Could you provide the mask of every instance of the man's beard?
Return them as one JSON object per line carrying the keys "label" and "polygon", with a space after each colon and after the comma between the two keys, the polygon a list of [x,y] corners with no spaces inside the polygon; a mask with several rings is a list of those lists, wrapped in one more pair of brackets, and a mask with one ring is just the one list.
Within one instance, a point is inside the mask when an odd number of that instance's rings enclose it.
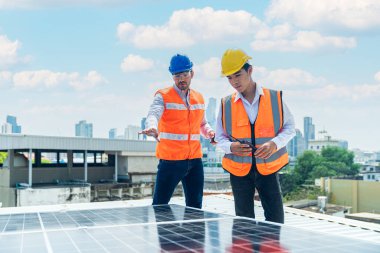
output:
{"label": "man's beard", "polygon": [[185,82],[179,82],[177,87],[181,90],[187,90],[189,87],[189,83]]}

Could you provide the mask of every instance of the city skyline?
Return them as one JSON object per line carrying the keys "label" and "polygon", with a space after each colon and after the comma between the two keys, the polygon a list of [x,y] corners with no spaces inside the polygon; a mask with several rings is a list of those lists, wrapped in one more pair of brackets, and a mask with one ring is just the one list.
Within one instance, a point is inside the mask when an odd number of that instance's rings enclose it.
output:
{"label": "city skyline", "polygon": [[231,2],[227,1],[154,1],[88,0],[47,2],[39,0],[11,1],[0,0],[0,95],[2,102],[0,118],[4,119],[8,115],[15,115],[24,134],[59,136],[73,136],[73,125],[84,118],[94,124],[93,137],[107,138],[109,130],[113,128],[122,129],[129,125],[140,125],[141,119],[146,116],[156,90],[173,84],[168,68],[170,57],[177,53],[186,53],[194,63],[195,74],[191,87],[203,93],[206,102],[211,97],[216,98],[217,111],[220,99],[233,91],[226,79],[220,76],[220,58],[226,48],[242,48],[253,58],[251,62],[254,67],[253,78],[256,82],[269,88],[283,90],[283,97],[294,116],[297,128],[303,129],[303,117],[312,117],[316,132],[326,129],[334,138],[348,140],[350,149],[359,148],[363,150],[378,151],[380,134],[377,129],[380,119],[377,115],[380,107],[380,51],[377,46],[380,42],[379,2],[371,0],[355,0],[344,3],[337,0],[323,2],[307,0],[300,2],[294,0],[252,1]]}

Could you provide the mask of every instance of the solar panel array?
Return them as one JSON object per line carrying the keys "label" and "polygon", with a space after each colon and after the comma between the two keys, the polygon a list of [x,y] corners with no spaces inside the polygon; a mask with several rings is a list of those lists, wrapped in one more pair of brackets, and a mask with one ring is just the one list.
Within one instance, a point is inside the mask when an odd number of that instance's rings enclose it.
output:
{"label": "solar panel array", "polygon": [[100,209],[68,211],[39,212],[16,214],[0,214],[0,252],[39,252],[57,252],[61,253],[76,252],[218,252],[360,252],[380,252],[380,244],[366,242],[349,238],[312,232],[283,225],[279,225],[267,222],[260,222],[250,219],[218,214],[185,207],[178,205],[163,205],[157,206]]}

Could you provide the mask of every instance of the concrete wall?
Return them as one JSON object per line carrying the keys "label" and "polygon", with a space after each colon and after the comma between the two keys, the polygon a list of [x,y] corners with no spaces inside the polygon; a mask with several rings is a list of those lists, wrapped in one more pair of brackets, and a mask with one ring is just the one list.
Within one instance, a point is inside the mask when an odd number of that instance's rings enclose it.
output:
{"label": "concrete wall", "polygon": [[17,206],[47,205],[52,204],[80,203],[89,203],[91,198],[90,194],[91,190],[89,185],[85,187],[68,187],[42,188],[37,188],[17,189]]}
{"label": "concrete wall", "polygon": [[0,202],[2,203],[2,207],[14,207],[16,204],[16,193],[15,188],[1,187],[0,188]]}
{"label": "concrete wall", "polygon": [[129,156],[127,160],[127,167],[128,173],[156,173],[157,171],[158,160],[156,157],[150,156]]}
{"label": "concrete wall", "polygon": [[358,212],[374,212],[380,214],[380,182],[379,182],[358,181],[358,208],[359,208]]}
{"label": "concrete wall", "polygon": [[7,168],[0,168],[0,187],[9,187],[10,183],[10,170]]}
{"label": "concrete wall", "polygon": [[[95,183],[100,181],[101,180],[113,180],[114,178],[115,168],[113,167],[89,167],[88,170],[88,182],[91,183]],[[83,171],[83,167],[82,170],[81,174],[84,175]]]}
{"label": "concrete wall", "polygon": [[352,212],[357,212],[355,211],[354,211],[353,202],[352,185],[354,180],[338,180],[330,179],[330,182],[328,183],[329,187],[328,186],[327,191],[329,194],[329,203],[339,204],[340,205],[351,206],[352,208]]}
{"label": "concrete wall", "polygon": [[132,174],[131,177],[131,183],[147,183],[154,182],[156,177],[156,174]]}
{"label": "concrete wall", "polygon": [[380,199],[379,195],[380,191],[380,182],[373,182],[358,180],[327,179],[326,188],[329,195],[329,202],[335,204],[348,206],[352,206],[351,213],[363,212],[380,213]]}

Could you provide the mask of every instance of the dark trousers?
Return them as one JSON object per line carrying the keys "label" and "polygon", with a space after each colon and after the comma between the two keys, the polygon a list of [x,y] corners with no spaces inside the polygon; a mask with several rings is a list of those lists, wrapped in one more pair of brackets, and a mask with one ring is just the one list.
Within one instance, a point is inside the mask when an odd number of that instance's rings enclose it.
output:
{"label": "dark trousers", "polygon": [[202,208],[204,177],[203,164],[201,158],[196,159],[182,160],[169,161],[171,160],[159,160],[158,169],[153,199],[153,205],[164,204],[168,204],[177,185],[181,180],[186,200],[186,206],[198,208]]}
{"label": "dark trousers", "polygon": [[282,198],[278,175],[277,173],[265,176],[258,173],[256,168],[252,168],[246,176],[241,177],[230,174],[230,178],[235,204],[235,209],[236,215],[246,217],[255,218],[254,205],[254,198],[255,188],[257,189],[264,211],[265,220],[280,223],[284,223],[284,214]]}

